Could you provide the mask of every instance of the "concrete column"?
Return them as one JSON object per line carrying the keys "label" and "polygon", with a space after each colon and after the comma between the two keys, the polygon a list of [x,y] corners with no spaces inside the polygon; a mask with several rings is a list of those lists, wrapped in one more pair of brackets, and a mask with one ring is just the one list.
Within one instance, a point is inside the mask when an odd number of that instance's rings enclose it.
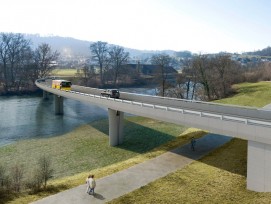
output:
{"label": "concrete column", "polygon": [[55,104],[55,114],[58,115],[62,115],[63,113],[63,97],[55,95],[54,94]]}
{"label": "concrete column", "polygon": [[123,121],[124,113],[122,112],[111,109],[108,109],[109,125],[109,142],[110,146],[115,146],[120,144],[123,143]]}
{"label": "concrete column", "polygon": [[43,92],[43,99],[48,99],[48,92],[44,91]]}
{"label": "concrete column", "polygon": [[247,169],[247,188],[250,190],[258,192],[271,192],[271,145],[253,141],[248,141],[248,148]]}

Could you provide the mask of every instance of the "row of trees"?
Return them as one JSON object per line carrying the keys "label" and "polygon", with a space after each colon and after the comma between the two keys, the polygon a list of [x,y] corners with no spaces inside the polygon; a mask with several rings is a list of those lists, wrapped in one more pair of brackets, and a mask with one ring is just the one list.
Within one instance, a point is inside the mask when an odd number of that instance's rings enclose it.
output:
{"label": "row of trees", "polygon": [[212,56],[208,55],[195,55],[191,58],[187,58],[181,62],[185,66],[180,73],[176,74],[176,84],[168,80],[169,73],[166,68],[172,64],[172,58],[166,54],[158,54],[152,56],[151,62],[159,67],[155,76],[159,86],[158,89],[158,94],[162,96],[174,97],[188,99],[193,99],[209,101],[211,100],[220,99],[228,96],[233,93],[232,85],[236,83],[247,82],[256,82],[262,80],[271,80],[271,63],[260,63],[252,66],[243,66],[239,63],[232,60],[230,55],[226,54],[220,54]]}
{"label": "row of trees", "polygon": [[[166,54],[156,54],[151,57],[151,64],[157,66],[155,72],[154,81],[157,85],[158,95],[165,96],[183,98],[188,99],[211,100],[223,98],[229,96],[232,92],[232,84],[247,81],[255,81],[267,79],[270,74],[267,74],[270,66],[265,64],[258,64],[252,67],[244,66],[237,62],[232,60],[230,55],[226,54],[210,55],[192,55],[181,62],[184,66],[181,73],[173,73],[168,67],[173,67],[177,60]],[[129,57],[129,53],[124,52],[124,49],[118,46],[111,46],[104,42],[99,41],[90,45],[90,50],[92,55],[91,60],[91,64],[94,64],[99,67],[99,75],[100,85],[102,86],[109,81],[113,81],[112,86],[115,86],[119,76],[139,76],[138,70],[126,69],[124,65],[126,64]],[[88,67],[85,72],[84,79],[87,80],[97,76],[94,71]],[[175,84],[170,80],[168,80],[173,77],[175,78]]]}
{"label": "row of trees", "polygon": [[[232,90],[230,85],[244,81],[254,81],[271,78],[270,70],[270,66],[266,64],[262,64],[251,67],[244,67],[231,59],[230,55],[224,54],[216,55],[212,56],[208,55],[191,55],[191,52],[187,58],[181,62],[184,66],[181,73],[174,73],[168,68],[176,66],[176,59],[166,54],[156,54],[151,57],[151,63],[157,66],[155,73],[154,79],[158,87],[158,94],[162,96],[167,96],[190,99],[194,99],[197,94],[197,99],[206,100],[210,100],[222,98],[228,96]],[[28,90],[33,86],[36,79],[48,76],[55,67],[53,62],[57,61],[59,54],[57,51],[53,51],[49,45],[45,43],[41,44],[34,50],[31,46],[31,41],[24,38],[23,34],[4,33],[0,33],[0,85],[4,92]],[[90,45],[91,57],[78,75],[85,86],[116,86],[119,82],[132,81],[132,79],[140,80],[140,71],[124,65],[128,64],[129,54],[121,46],[110,45],[106,42],[97,41]],[[94,69],[94,65],[99,67],[99,75]],[[175,78],[175,83],[172,83],[172,78]]]}
{"label": "row of trees", "polygon": [[192,59],[185,62],[187,66],[179,76],[178,79],[178,84],[185,84],[183,91],[182,98],[193,99],[196,92],[198,99],[211,101],[209,100],[219,99],[228,96],[232,91],[231,87],[233,83],[241,82],[241,73],[242,67],[237,63],[232,60],[229,55],[222,54],[211,57],[207,55],[202,55],[194,56]]}
{"label": "row of trees", "polygon": [[[91,56],[91,63],[94,63],[99,66],[99,73],[100,85],[103,86],[106,82],[113,81],[113,86],[116,86],[118,79],[121,74],[126,74],[124,65],[127,64],[129,57],[129,53],[124,51],[123,47],[113,45],[109,45],[107,42],[103,42],[99,41],[94,43],[93,42],[90,46]],[[89,71],[90,73],[94,72],[90,68]]]}
{"label": "row of trees", "polygon": [[51,47],[48,44],[44,43],[40,45],[35,49],[31,49],[31,41],[24,38],[23,34],[5,33],[0,33],[0,87],[3,87],[4,92],[17,91],[23,90],[24,88],[29,89],[29,87],[34,85],[34,81],[38,78],[40,78],[48,75],[50,71],[54,68],[53,62],[57,60],[60,54],[56,51],[52,51]]}

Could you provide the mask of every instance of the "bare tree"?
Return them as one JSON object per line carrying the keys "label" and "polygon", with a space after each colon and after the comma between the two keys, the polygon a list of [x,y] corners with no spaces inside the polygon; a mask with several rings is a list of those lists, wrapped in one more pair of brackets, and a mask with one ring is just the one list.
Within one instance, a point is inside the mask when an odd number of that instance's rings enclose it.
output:
{"label": "bare tree", "polygon": [[211,77],[208,56],[206,55],[198,55],[193,58],[192,64],[192,68],[196,75],[199,83],[203,86],[204,92],[204,94],[207,98],[207,100],[211,100],[212,99],[211,88],[211,83],[210,85],[211,80],[210,75]]}
{"label": "bare tree", "polygon": [[106,42],[99,41],[92,43],[90,46],[90,50],[92,55],[91,60],[95,62],[96,62],[99,67],[100,71],[100,82],[102,86],[104,84],[103,73],[103,72],[105,68],[106,61],[108,61],[108,43]]}
{"label": "bare tree", "polygon": [[38,170],[39,173],[38,174],[40,177],[42,179],[44,188],[46,188],[48,180],[53,177],[53,173],[54,171],[51,166],[53,165],[51,165],[52,161],[51,163],[51,158],[45,155],[41,157],[38,162],[39,167]]}
{"label": "bare tree", "polygon": [[194,95],[196,90],[197,80],[197,76],[194,69],[192,67],[192,59],[191,59],[186,58],[181,61],[183,66],[182,72],[178,74],[177,79],[177,85],[179,88],[183,87],[183,97],[186,99],[194,99]]}
{"label": "bare tree", "polygon": [[82,69],[81,69],[79,73],[76,74],[78,78],[80,78],[84,86],[95,85],[96,83],[96,74],[93,66],[88,64],[85,64]]}
{"label": "bare tree", "polygon": [[229,94],[231,90],[231,86],[235,78],[236,74],[238,74],[236,68],[235,63],[231,60],[229,55],[221,54],[220,54],[211,59],[211,63],[210,65],[212,70],[213,81],[212,79],[213,86],[211,87],[215,88],[216,98],[221,98],[225,97]]}
{"label": "bare tree", "polygon": [[161,95],[164,96],[165,96],[165,90],[166,90],[168,74],[169,74],[168,69],[169,66],[171,61],[171,57],[169,55],[165,54],[155,54],[157,55],[153,55],[151,59],[151,63],[158,66],[157,73],[156,77],[161,85]]}
{"label": "bare tree", "polygon": [[4,166],[0,164],[0,189],[4,187],[6,175],[6,170]]}
{"label": "bare tree", "polygon": [[30,51],[30,41],[25,39],[23,35],[22,34],[4,33],[0,33],[0,65],[2,77],[2,82],[4,85],[5,90],[8,91],[10,87],[13,87],[20,78],[20,74],[22,69],[25,68],[25,57]]}
{"label": "bare tree", "polygon": [[113,82],[115,87],[116,85],[119,74],[120,73],[122,68],[124,68],[123,64],[124,65],[126,64],[129,57],[129,53],[124,51],[124,49],[122,47],[118,46],[112,46],[110,49],[109,53],[110,59],[110,63],[113,73]]}
{"label": "bare tree", "polygon": [[52,51],[52,50],[49,44],[43,43],[38,46],[38,47],[35,51],[34,56],[36,67],[36,72],[37,78],[42,78],[48,76],[48,75],[55,67],[54,63],[58,58],[60,54],[60,53],[56,51]]}
{"label": "bare tree", "polygon": [[22,186],[22,182],[24,171],[22,166],[17,164],[16,165],[12,167],[11,172],[11,178],[12,186],[15,192],[20,192]]}

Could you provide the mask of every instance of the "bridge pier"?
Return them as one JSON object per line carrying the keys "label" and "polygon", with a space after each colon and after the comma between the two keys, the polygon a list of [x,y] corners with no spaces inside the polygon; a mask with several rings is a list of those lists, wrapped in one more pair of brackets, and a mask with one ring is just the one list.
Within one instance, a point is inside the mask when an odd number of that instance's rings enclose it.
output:
{"label": "bridge pier", "polygon": [[109,126],[109,142],[110,146],[115,146],[120,144],[123,143],[123,123],[124,113],[120,111],[115,110],[108,108]]}
{"label": "bridge pier", "polygon": [[271,192],[271,145],[253,141],[248,141],[248,145],[247,172],[247,189],[258,192]]}
{"label": "bridge pier", "polygon": [[56,95],[54,95],[55,105],[55,114],[58,115],[62,115],[63,113],[63,97]]}
{"label": "bridge pier", "polygon": [[48,92],[44,91],[43,92],[43,99],[48,99]]}

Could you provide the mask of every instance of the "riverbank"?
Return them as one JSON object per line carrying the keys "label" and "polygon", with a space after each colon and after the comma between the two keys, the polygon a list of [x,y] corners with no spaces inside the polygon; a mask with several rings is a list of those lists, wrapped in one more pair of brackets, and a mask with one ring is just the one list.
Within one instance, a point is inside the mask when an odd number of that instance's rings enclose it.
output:
{"label": "riverbank", "polygon": [[16,142],[16,143],[0,148],[0,164],[9,169],[16,164],[21,164],[24,168],[24,181],[29,178],[33,169],[36,165],[37,159],[42,155],[47,155],[52,158],[54,173],[54,180],[49,183],[48,191],[33,195],[24,194],[20,195],[18,199],[7,197],[3,201],[9,201],[12,203],[26,203],[51,194],[82,184],[86,176],[92,171],[98,177],[102,177],[125,168],[161,154],[166,151],[189,141],[192,135],[198,137],[206,133],[199,130],[187,132],[187,127],[179,126],[141,117],[126,117],[124,129],[125,141],[123,144],[116,147],[110,147],[108,139],[108,120],[100,120],[80,127],[69,133],[56,137],[44,139],[33,139]]}
{"label": "riverbank", "polygon": [[[115,203],[125,203],[129,202],[144,203],[155,201],[158,203],[175,203],[181,201],[188,203],[209,203],[213,201],[216,203],[238,203],[246,201],[242,203],[250,203],[248,199],[252,199],[253,203],[260,201],[261,204],[271,200],[270,193],[252,193],[246,190],[246,180],[245,176],[246,170],[246,141],[235,139],[227,145],[215,151],[205,158],[188,166],[182,170],[158,180],[142,188],[113,201]],[[153,137],[144,138],[149,135],[155,136],[160,133],[164,134],[164,137],[173,136],[172,131],[178,135],[185,130],[176,128],[174,125],[138,117],[131,120],[132,124],[131,128],[137,125],[136,129],[127,130],[129,135],[132,134],[130,142],[132,142],[134,137],[141,139],[130,144],[130,148],[121,148],[127,151],[123,151],[125,154],[131,151],[139,154],[126,160],[124,159],[119,162],[115,161],[110,165],[101,168],[97,167],[91,171],[84,171],[75,175],[61,178],[52,181],[53,186],[46,192],[41,193],[37,195],[26,195],[22,196],[18,199],[10,199],[14,203],[26,203],[55,193],[80,184],[89,173],[94,173],[98,178],[105,176],[143,161],[148,158],[152,158],[170,149],[175,145],[180,145],[184,142],[188,142],[193,135],[200,136],[205,133],[195,131],[187,134],[183,133],[180,137],[174,137],[165,144],[153,149],[148,153],[138,151],[138,141],[142,148],[153,142],[157,144],[157,137],[153,140],[148,140]],[[240,104],[242,105],[248,101],[250,106],[257,106],[256,101],[252,99],[257,95],[258,97],[262,96],[263,103],[267,104],[271,102],[271,96],[265,97],[270,89],[271,83],[262,82],[251,84],[241,84],[236,86],[238,94],[237,95]],[[103,148],[108,149],[108,140],[105,123],[97,126],[93,130],[100,130],[102,137],[107,138],[102,142],[106,144]],[[103,155],[100,154],[96,162],[113,152],[108,151]],[[62,164],[67,168],[71,168],[69,165],[69,153],[66,157],[67,161]],[[89,143],[86,143],[86,148],[83,152],[93,155],[89,149]],[[39,145],[44,145],[48,152],[51,150],[50,145],[44,142]],[[81,139],[75,140],[75,136],[71,136],[71,142],[81,142]],[[62,144],[59,144],[57,151],[61,151]],[[138,125],[144,128],[143,130],[138,129]],[[99,152],[99,147],[96,147],[95,152]],[[82,160],[78,160],[77,163],[81,164]],[[119,145],[113,149],[120,148]],[[139,142],[144,139],[144,143]],[[245,200],[245,195],[249,198]],[[64,146],[66,141],[64,137]],[[88,135],[92,134],[91,130]]]}

